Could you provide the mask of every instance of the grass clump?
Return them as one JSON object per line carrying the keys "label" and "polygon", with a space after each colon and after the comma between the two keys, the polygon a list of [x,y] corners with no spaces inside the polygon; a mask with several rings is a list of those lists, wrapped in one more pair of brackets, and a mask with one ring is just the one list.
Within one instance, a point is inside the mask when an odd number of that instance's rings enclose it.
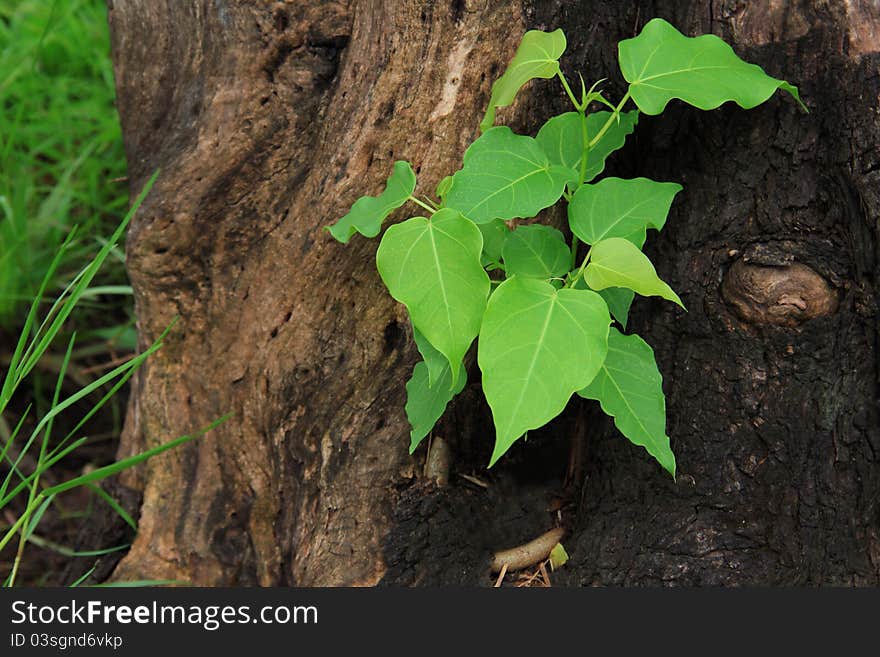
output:
{"label": "grass clump", "polygon": [[[15,335],[21,325],[23,311],[35,294],[43,276],[73,226],[78,225],[77,239],[68,245],[67,254],[47,289],[56,294],[67,280],[87,262],[101,236],[110,234],[126,208],[125,161],[115,99],[105,3],[101,0],[14,0],[0,3],[0,328]],[[116,249],[102,270],[100,282],[106,293],[124,298],[110,300],[116,307],[111,316],[125,323],[129,301],[121,250]],[[95,303],[84,303],[77,312],[84,326],[95,324],[87,315],[96,313]],[[106,317],[106,306],[99,310]]]}

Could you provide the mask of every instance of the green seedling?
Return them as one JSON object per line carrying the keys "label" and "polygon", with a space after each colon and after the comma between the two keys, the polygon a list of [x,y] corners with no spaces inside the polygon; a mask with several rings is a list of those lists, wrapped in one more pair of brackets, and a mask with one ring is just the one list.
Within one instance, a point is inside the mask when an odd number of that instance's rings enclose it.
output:
{"label": "green seedling", "polygon": [[[639,336],[625,333],[629,310],[635,295],[659,297],[685,306],[642,251],[649,230],[661,231],[680,187],[679,183],[609,177],[599,180],[607,157],[624,144],[637,125],[639,114],[658,115],[674,98],[706,111],[731,101],[748,110],[766,101],[780,88],[802,104],[795,87],[740,59],[725,42],[711,34],[689,39],[662,19],[653,19],[635,37],[618,43],[618,63],[629,88],[615,105],[581,80],[581,94],[576,97],[558,63],[567,46],[563,32],[527,31],[507,71],[494,83],[488,108],[480,125],[482,135],[467,148],[461,169],[440,181],[436,204],[414,198],[417,180],[410,163],[398,160],[381,196],[361,198],[329,231],[345,244],[355,233],[374,238],[390,213],[411,201],[427,212],[390,227],[382,237],[376,256],[378,270],[392,297],[407,306],[421,360],[408,383],[406,411],[412,427],[410,451],[418,446],[465,383],[464,358],[476,338],[483,391],[492,411],[496,435],[490,466],[530,430],[543,426],[561,413],[574,394],[597,401],[626,438],[647,450],[673,477],[677,468],[666,430],[666,410],[661,376],[651,347]],[[532,138],[494,124],[496,108],[511,105],[520,89],[535,78],[557,78],[575,110],[550,118]],[[566,202],[570,241],[557,229],[536,223],[510,227],[510,220],[531,218],[562,200]]]}

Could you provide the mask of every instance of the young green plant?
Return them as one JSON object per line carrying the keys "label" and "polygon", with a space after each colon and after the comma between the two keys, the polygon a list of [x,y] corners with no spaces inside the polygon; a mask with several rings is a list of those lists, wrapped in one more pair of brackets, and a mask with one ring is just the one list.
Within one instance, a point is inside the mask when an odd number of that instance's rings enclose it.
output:
{"label": "young green plant", "polygon": [[[659,115],[673,98],[707,111],[731,100],[747,110],[765,102],[780,88],[800,103],[797,88],[740,59],[726,43],[712,35],[687,38],[662,18],[649,21],[638,36],[618,43],[618,61],[628,89],[615,105],[581,79],[579,96],[574,93],[558,63],[567,46],[563,32],[527,31],[508,69],[493,85],[489,106],[480,125],[483,134],[468,147],[461,169],[440,181],[436,205],[415,199],[416,177],[409,162],[397,161],[382,195],[362,198],[328,231],[343,244],[355,234],[377,237],[387,216],[410,200],[427,212],[390,227],[383,236],[376,255],[378,271],[393,298],[407,306],[421,358],[407,384],[406,412],[412,426],[410,451],[416,448],[466,382],[463,359],[477,337],[482,388],[492,412],[496,434],[490,467],[522,436],[560,415],[574,393],[598,402],[624,436],[654,457],[674,477],[676,466],[667,431],[662,379],[651,348],[639,335],[625,333],[629,310],[635,295],[661,297],[685,308],[676,293],[659,276],[643,250],[648,230],[661,231],[680,185],[673,182],[607,177],[597,181],[610,154],[621,147],[637,125],[639,114]],[[511,105],[520,89],[533,78],[558,78],[574,109],[549,119],[532,138],[494,124],[496,108]],[[571,243],[556,228],[536,223],[510,228],[510,220],[531,218],[562,200],[566,203]],[[590,111],[597,102],[606,109]]]}

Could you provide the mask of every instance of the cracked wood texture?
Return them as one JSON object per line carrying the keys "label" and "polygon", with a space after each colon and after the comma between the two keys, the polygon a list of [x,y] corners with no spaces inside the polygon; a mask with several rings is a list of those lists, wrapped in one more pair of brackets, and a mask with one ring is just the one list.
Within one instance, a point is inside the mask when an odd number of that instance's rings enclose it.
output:
{"label": "cracked wood texture", "polygon": [[[235,416],[208,436],[126,475],[125,484],[143,492],[138,539],[112,575],[117,579],[171,578],[209,585],[489,584],[490,550],[525,542],[552,526],[558,509],[550,503],[566,465],[568,434],[584,424],[588,435],[584,478],[573,511],[565,507],[570,562],[553,577],[560,584],[880,584],[880,435],[877,405],[877,218],[880,213],[880,113],[880,15],[866,0],[561,2],[433,1],[272,2],[112,0],[109,12],[120,109],[133,194],[157,167],[162,176],[132,223],[126,246],[142,345],[180,316],[165,345],[134,381],[121,456],[193,430],[230,411]],[[469,386],[440,426],[457,457],[453,473],[476,474],[493,484],[486,490],[454,475],[440,492],[420,478],[423,451],[408,457],[403,385],[417,356],[405,317],[386,293],[373,267],[377,242],[357,237],[343,247],[322,231],[361,194],[378,192],[395,158],[413,161],[422,194],[458,167],[497,77],[525,29],[563,27],[570,41],[563,68],[591,79],[609,76],[608,93],[622,94],[615,44],[659,14],[688,34],[717,33],[746,58],[799,85],[810,115],[780,94],[753,112],[729,106],[706,114],[674,102],[661,118],[642,117],[635,139],[609,162],[608,174],[678,181],[685,185],[663,234],[647,247],[661,275],[679,291],[690,312],[649,300],[637,301],[630,326],[655,347],[668,397],[669,433],[680,464],[677,482],[619,436],[591,405],[575,399],[564,417],[512,451],[507,461],[484,473],[492,435],[477,383]],[[498,118],[530,134],[552,113],[564,110],[564,98],[552,82],[538,82]]]}

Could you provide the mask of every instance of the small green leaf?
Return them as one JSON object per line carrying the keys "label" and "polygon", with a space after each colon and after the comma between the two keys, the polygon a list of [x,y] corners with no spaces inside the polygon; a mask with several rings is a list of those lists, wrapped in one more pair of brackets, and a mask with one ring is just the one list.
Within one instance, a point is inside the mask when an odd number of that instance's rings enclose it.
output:
{"label": "small green leaf", "polygon": [[587,290],[557,289],[545,281],[514,276],[501,284],[489,300],[480,332],[478,360],[482,373],[483,390],[492,412],[496,431],[496,442],[490,466],[524,433],[544,425],[562,411],[573,393],[584,388],[595,376],[605,358],[610,318],[606,304],[598,294]]}
{"label": "small green leaf", "polygon": [[591,290],[601,290],[611,287],[622,287],[630,289],[643,296],[658,296],[674,302],[683,308],[683,304],[675,292],[657,276],[656,271],[648,258],[629,240],[615,237],[600,241],[592,247],[590,260],[584,272],[584,277]]}
{"label": "small green leaf", "polygon": [[489,279],[480,263],[482,237],[477,227],[454,210],[448,208],[437,211],[431,219],[416,217],[390,227],[383,236],[376,257],[378,271],[393,298],[407,306],[413,324],[434,348],[443,354],[451,365],[453,386],[457,383],[462,360],[479,329],[490,287]]}
{"label": "small green leaf", "polygon": [[558,29],[553,32],[548,33],[537,30],[526,31],[513,58],[504,74],[494,82],[488,107],[479,127],[484,133],[494,125],[496,108],[512,104],[518,91],[529,81],[536,78],[548,79],[556,75],[560,69],[558,59],[566,49],[566,40],[562,30]]}
{"label": "small green leaf", "polygon": [[414,340],[428,371],[429,386],[434,386],[443,374],[444,369],[449,369],[449,364],[445,356],[431,345],[430,343],[418,329],[413,326],[413,332]]}
{"label": "small green leaf", "polygon": [[804,109],[797,88],[784,81],[769,77],[759,66],[742,61],[729,45],[715,35],[705,35],[694,38],[686,37],[664,20],[656,18],[648,22],[637,37],[618,42],[619,64],[624,77],[630,83],[629,92],[637,106],[645,113],[651,115],[660,114],[670,100],[677,98],[700,109],[707,110],[716,108],[726,101],[733,101],[745,109],[753,108],[769,99],[778,88],[789,92]]}
{"label": "small green leaf", "polygon": [[635,233],[643,234],[646,228],[662,229],[674,197],[683,188],[675,183],[656,182],[645,178],[625,179],[610,177],[593,184],[581,186],[573,196],[568,207],[569,224],[573,234],[589,245],[611,237],[629,237]]}
{"label": "small green leaf", "polygon": [[452,386],[452,374],[448,363],[444,359],[444,363],[440,378],[433,384],[429,383],[429,377],[428,368],[425,362],[416,363],[412,376],[406,385],[407,399],[405,410],[412,428],[411,435],[410,453],[413,453],[423,439],[428,435],[447,407],[449,401],[463,389],[466,383],[466,374],[464,370],[455,387]]}
{"label": "small green leaf", "polygon": [[551,551],[549,556],[551,569],[555,570],[563,566],[569,560],[569,556],[563,545],[561,543],[557,543]]}
{"label": "small green leaf", "polygon": [[576,180],[578,174],[569,168],[551,164],[543,150],[533,138],[515,134],[508,127],[500,126],[489,130],[472,143],[465,153],[463,168],[454,174],[452,185],[446,197],[446,205],[458,210],[474,223],[486,223],[495,219],[527,218],[552,205],[561,197],[567,182]]}
{"label": "small green leaf", "polygon": [[652,348],[637,335],[625,336],[612,327],[608,337],[608,349],[607,356],[599,372],[591,383],[578,393],[584,398],[598,400],[604,412],[613,417],[617,429],[633,443],[643,447],[674,477],[676,469],[675,459],[666,430],[665,399],[662,388],[662,377],[657,367]]}
{"label": "small green leaf", "polygon": [[547,280],[551,278],[563,276],[568,272],[571,261],[571,252],[561,232],[549,226],[538,224],[520,226],[511,233],[503,248],[503,257],[507,278],[516,275]]}
{"label": "small green leaf", "polygon": [[436,197],[444,201],[446,195],[451,187],[452,181],[452,176],[446,176],[439,182],[436,188],[435,193]]}
{"label": "small green leaf", "polygon": [[383,222],[391,212],[403,205],[412,194],[416,184],[416,177],[409,163],[405,161],[396,161],[393,172],[387,180],[385,190],[377,197],[364,196],[357,200],[348,213],[334,224],[326,228],[336,240],[346,244],[356,231],[365,237],[372,238],[379,234]]}
{"label": "small green leaf", "polygon": [[[624,288],[611,287],[596,291],[605,301],[612,316],[625,330],[628,320],[628,314],[635,295],[634,291]],[[582,276],[572,285],[576,289],[589,289]]]}
{"label": "small green leaf", "polygon": [[[552,164],[565,166],[579,172],[584,145],[580,114],[576,112],[568,112],[549,119],[541,128],[536,136],[536,140],[546,153]],[[609,155],[623,146],[628,135],[632,133],[638,121],[638,109],[620,114],[619,121],[615,121],[597,143],[589,150],[585,176],[583,182],[589,182],[604,170],[606,160]],[[601,111],[586,115],[587,139],[590,139],[600,131],[612,113]]]}
{"label": "small green leaf", "polygon": [[478,227],[483,237],[483,258],[482,262],[484,266],[490,264],[497,264],[501,263],[503,248],[511,232],[504,220],[497,219],[483,224],[479,224]]}
{"label": "small green leaf", "polygon": [[624,288],[611,287],[597,291],[606,302],[612,315],[625,330],[628,320],[628,313],[634,298],[635,294],[632,290]]}

